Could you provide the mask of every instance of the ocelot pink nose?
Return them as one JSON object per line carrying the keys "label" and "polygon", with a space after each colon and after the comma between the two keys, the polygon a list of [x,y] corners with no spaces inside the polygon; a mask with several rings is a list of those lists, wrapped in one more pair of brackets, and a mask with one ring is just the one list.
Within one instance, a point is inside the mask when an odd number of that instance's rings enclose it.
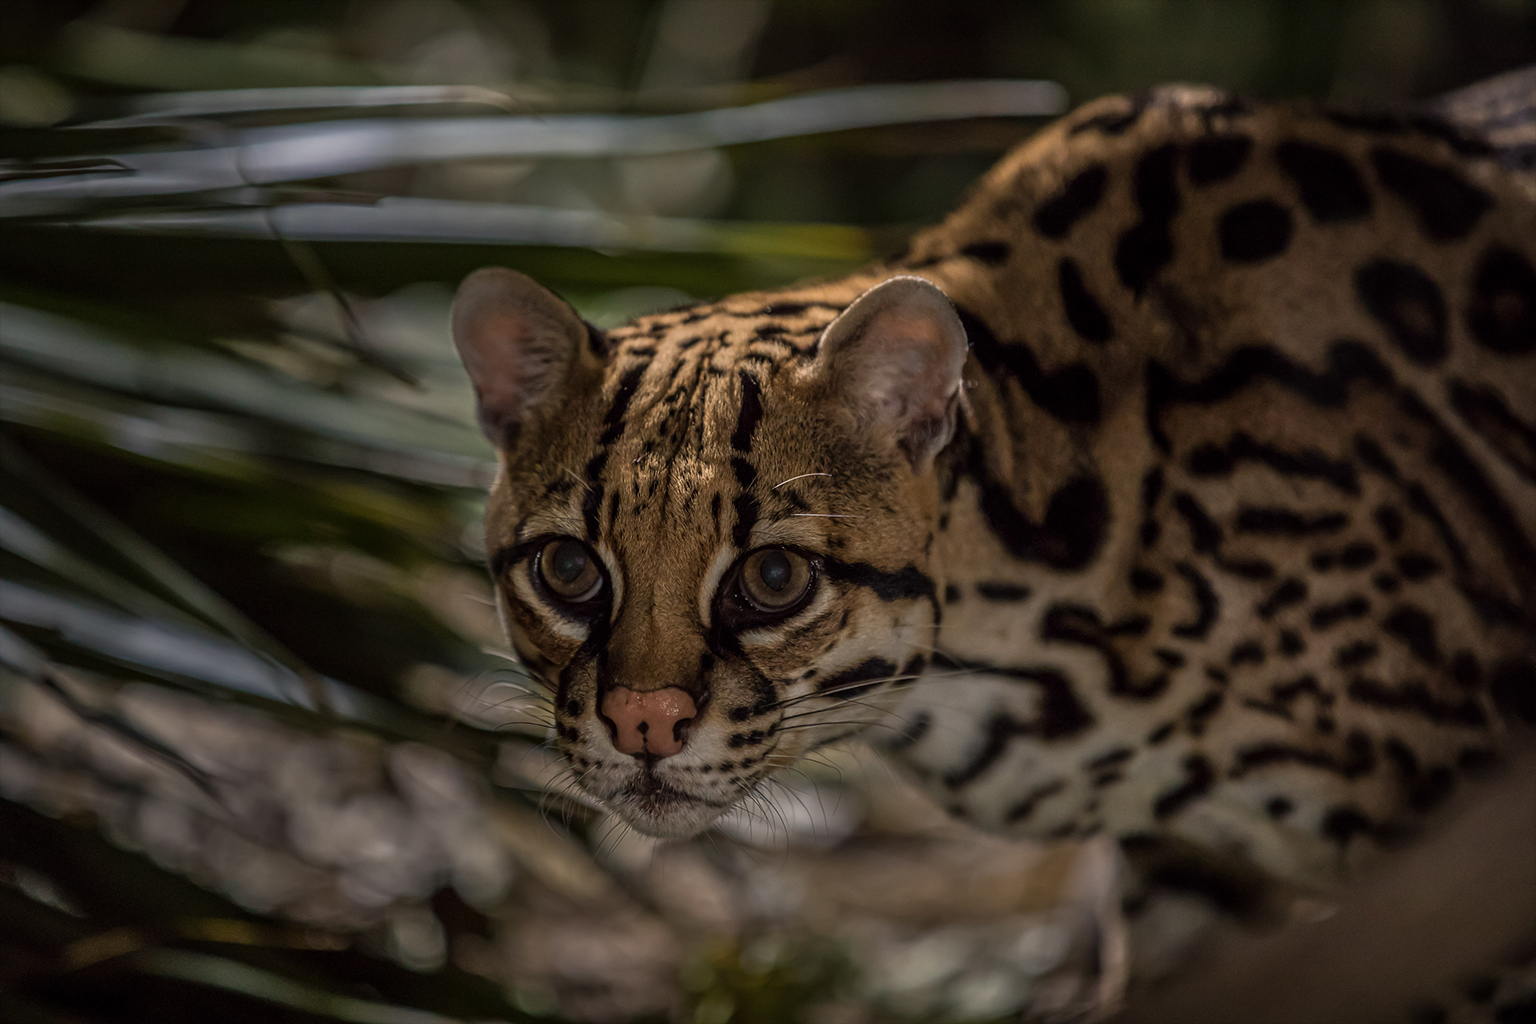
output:
{"label": "ocelot pink nose", "polygon": [[660,758],[671,756],[681,751],[685,743],[685,727],[697,713],[695,702],[687,692],[675,687],[645,692],[619,686],[609,691],[602,702],[601,713],[613,726],[615,747],[620,753],[637,756],[647,754]]}

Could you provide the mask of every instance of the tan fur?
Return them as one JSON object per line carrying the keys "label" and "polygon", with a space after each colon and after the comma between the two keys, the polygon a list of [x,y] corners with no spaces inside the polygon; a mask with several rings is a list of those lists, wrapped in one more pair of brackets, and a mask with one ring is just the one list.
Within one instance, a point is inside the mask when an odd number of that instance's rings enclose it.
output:
{"label": "tan fur", "polygon": [[[561,744],[583,785],[647,832],[689,834],[806,750],[866,725],[953,810],[989,827],[1053,838],[1097,832],[1167,837],[1312,884],[1334,878],[1493,751],[1528,696],[1510,692],[1536,656],[1536,470],[1536,352],[1499,353],[1472,336],[1478,268],[1496,246],[1536,263],[1536,207],[1523,183],[1449,129],[1360,127],[1306,107],[1250,108],[1208,90],[1180,87],[1088,105],[1008,155],[946,222],[918,236],[902,259],[843,278],[646,317],[608,334],[599,379],[578,373],[524,424],[492,493],[487,528],[493,553],[546,533],[588,538],[614,581],[611,614],[597,627],[575,626],[540,604],[527,561],[507,563],[498,581],[516,649],[557,690]],[[960,308],[973,346],[957,401],[940,388],[924,408],[954,415],[957,435],[935,458],[912,462],[896,427],[857,411],[845,374],[892,392],[875,370],[843,371],[818,346],[828,324],[869,288],[900,274],[925,277]],[[723,639],[711,614],[721,578],[739,557],[762,545],[788,545],[828,560],[811,604],[784,624]],[[614,752],[595,708],[599,688],[619,684],[640,690],[691,686],[706,704],[684,752],[646,768]],[[1445,308],[1444,354],[1405,348],[1364,298],[1362,268],[1385,261],[1429,282]],[[1383,178],[1403,158],[1446,170],[1488,201],[1463,232],[1439,225]],[[1297,141],[1337,155],[1365,188],[1367,211],[1321,217],[1276,148]],[[1062,232],[1041,230],[1042,213],[1086,168],[1103,167],[1102,195]],[[1192,152],[1207,139],[1249,139],[1232,173],[1197,183]],[[1116,257],[1146,222],[1171,250],[1134,284]],[[1229,212],[1246,203],[1254,224],[1279,206],[1290,226],[1278,251],[1257,231],[1222,242]],[[930,314],[912,310],[878,319],[896,347],[945,336]],[[1064,259],[1109,326],[1105,338],[1067,316]],[[1435,303],[1382,291],[1407,330],[1435,334]],[[1263,367],[1218,396],[1218,372],[1248,351]],[[817,689],[862,665],[844,693]],[[1253,451],[1305,456],[1301,471]],[[762,407],[743,443],[751,387]],[[1157,173],[1159,148],[1172,146],[1171,175]],[[942,367],[923,355],[880,365]],[[1494,312],[1521,324],[1508,301]]]}

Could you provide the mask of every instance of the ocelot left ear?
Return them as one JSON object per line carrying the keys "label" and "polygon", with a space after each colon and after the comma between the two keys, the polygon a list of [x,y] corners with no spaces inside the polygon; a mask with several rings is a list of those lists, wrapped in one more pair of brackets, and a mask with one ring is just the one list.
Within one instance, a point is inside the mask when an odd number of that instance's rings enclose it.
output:
{"label": "ocelot left ear", "polygon": [[877,442],[888,437],[904,452],[915,471],[921,471],[952,437],[968,343],[965,331],[952,304],[937,286],[918,276],[893,277],[867,290],[826,328],[820,340],[815,373],[828,382],[840,400],[839,405],[853,413],[857,429]]}
{"label": "ocelot left ear", "polygon": [[503,450],[513,450],[529,418],[557,411],[564,397],[596,384],[603,360],[600,343],[569,305],[525,275],[505,268],[489,267],[470,274],[461,285],[452,305],[452,337],[474,388],[479,419],[486,437]]}

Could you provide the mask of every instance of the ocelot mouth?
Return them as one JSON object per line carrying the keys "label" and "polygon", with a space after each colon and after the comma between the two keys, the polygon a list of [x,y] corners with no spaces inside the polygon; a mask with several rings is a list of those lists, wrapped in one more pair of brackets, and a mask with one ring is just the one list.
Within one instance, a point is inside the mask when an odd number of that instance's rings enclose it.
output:
{"label": "ocelot mouth", "polygon": [[648,767],[640,777],[630,786],[630,793],[638,800],[661,809],[680,803],[696,802],[690,795],[667,784],[656,776],[653,769]]}
{"label": "ocelot mouth", "polygon": [[658,778],[652,769],[648,769],[607,799],[610,806],[632,827],[644,834],[659,838],[688,838],[703,832],[716,818],[730,807],[733,801],[719,801],[691,794],[675,787]]}

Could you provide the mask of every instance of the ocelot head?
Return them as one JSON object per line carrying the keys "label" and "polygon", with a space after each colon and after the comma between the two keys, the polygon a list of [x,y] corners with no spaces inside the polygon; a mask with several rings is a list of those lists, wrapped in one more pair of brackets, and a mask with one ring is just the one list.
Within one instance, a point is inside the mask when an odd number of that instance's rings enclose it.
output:
{"label": "ocelot head", "polygon": [[583,322],[565,302],[519,273],[486,268],[464,281],[453,309],[453,337],[474,385],[480,422],[501,456],[485,519],[495,588],[510,639],[524,665],[551,691],[558,744],[581,787],[642,832],[659,836],[695,835],[772,772],[817,746],[861,729],[884,714],[901,683],[921,672],[933,644],[939,604],[929,560],[942,495],[935,459],[955,431],[967,337],[954,309],[936,286],[917,277],[894,277],[864,289],[832,285],[785,321],[765,295],[643,319],[606,335]]}

